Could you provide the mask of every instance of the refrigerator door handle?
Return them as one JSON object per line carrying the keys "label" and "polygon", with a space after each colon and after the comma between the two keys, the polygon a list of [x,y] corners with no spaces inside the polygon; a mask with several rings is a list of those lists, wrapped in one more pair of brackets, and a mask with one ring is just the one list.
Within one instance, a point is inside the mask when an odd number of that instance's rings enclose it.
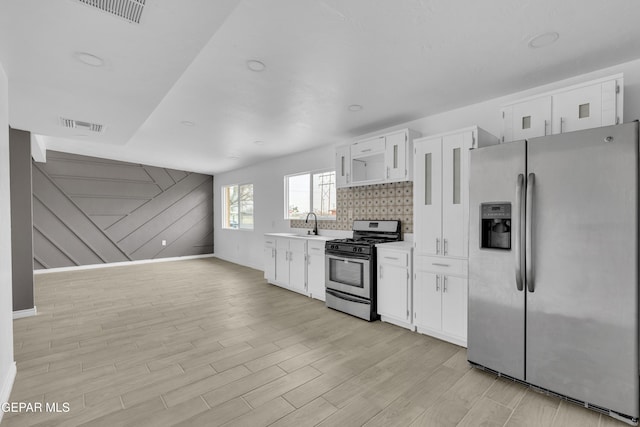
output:
{"label": "refrigerator door handle", "polygon": [[515,243],[514,247],[515,263],[515,272],[516,286],[518,291],[523,291],[524,287],[523,282],[524,280],[522,266],[522,229],[524,220],[523,215],[523,201],[524,179],[524,174],[519,174],[517,178],[516,189],[516,210],[515,214],[518,224],[518,228],[515,232]]}
{"label": "refrigerator door handle", "polygon": [[526,231],[525,238],[526,250],[525,254],[526,274],[526,283],[528,292],[534,292],[535,287],[534,282],[533,268],[532,237],[533,219],[532,221],[533,209],[533,195],[535,180],[535,173],[529,173],[527,178],[526,201]]}

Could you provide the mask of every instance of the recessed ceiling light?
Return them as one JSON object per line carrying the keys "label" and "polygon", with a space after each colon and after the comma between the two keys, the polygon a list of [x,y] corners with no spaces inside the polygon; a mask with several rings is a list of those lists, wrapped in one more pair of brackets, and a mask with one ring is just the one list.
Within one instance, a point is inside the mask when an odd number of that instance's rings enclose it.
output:
{"label": "recessed ceiling light", "polygon": [[75,52],[73,55],[75,59],[84,64],[95,67],[100,67],[104,65],[104,60],[99,57],[86,52]]}
{"label": "recessed ceiling light", "polygon": [[258,140],[254,141],[253,143],[256,145],[260,146],[264,145],[264,141]]}
{"label": "recessed ceiling light", "polygon": [[559,33],[555,32],[548,32],[539,34],[531,38],[528,43],[528,46],[533,49],[545,47],[549,46],[556,42],[559,38]]}
{"label": "recessed ceiling light", "polygon": [[265,70],[266,69],[266,65],[262,62],[258,60],[248,60],[246,63],[248,68],[252,71],[256,72],[260,72]]}
{"label": "recessed ceiling light", "polygon": [[351,104],[353,105],[349,105],[348,110],[353,112],[357,112],[363,110],[363,106],[358,104]]}
{"label": "recessed ceiling light", "polygon": [[185,126],[191,127],[195,126],[195,122],[186,120],[182,120],[184,121],[181,121],[181,124]]}

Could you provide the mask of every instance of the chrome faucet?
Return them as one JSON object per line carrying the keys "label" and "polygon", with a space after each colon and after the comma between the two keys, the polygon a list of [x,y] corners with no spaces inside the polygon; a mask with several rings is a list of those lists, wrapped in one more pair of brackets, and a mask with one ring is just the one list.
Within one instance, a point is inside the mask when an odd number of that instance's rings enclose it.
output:
{"label": "chrome faucet", "polygon": [[318,235],[317,219],[317,215],[313,212],[309,212],[307,215],[305,222],[306,223],[308,223],[309,217],[311,215],[315,216],[314,217],[314,227],[312,233],[314,235]]}

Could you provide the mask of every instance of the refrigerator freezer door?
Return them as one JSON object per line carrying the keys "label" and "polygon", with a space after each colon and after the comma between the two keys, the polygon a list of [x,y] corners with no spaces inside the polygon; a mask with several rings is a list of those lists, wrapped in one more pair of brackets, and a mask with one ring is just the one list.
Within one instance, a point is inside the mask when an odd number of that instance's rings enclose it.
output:
{"label": "refrigerator freezer door", "polygon": [[638,125],[633,123],[532,139],[528,144],[528,172],[535,174],[531,209],[531,254],[533,289],[526,292],[527,298],[526,382],[633,417],[638,417],[638,254],[637,199]]}
{"label": "refrigerator freezer door", "polygon": [[[516,237],[517,231],[522,229],[521,207],[516,204],[519,176],[525,174],[525,141],[520,141],[470,151],[470,202],[469,277],[468,360],[521,380],[525,379],[524,363],[525,341],[525,297],[524,290],[518,290],[516,255],[522,255],[522,249],[516,250],[515,244],[524,242]],[[481,248],[481,204],[489,202],[511,203],[511,244],[509,250]]]}

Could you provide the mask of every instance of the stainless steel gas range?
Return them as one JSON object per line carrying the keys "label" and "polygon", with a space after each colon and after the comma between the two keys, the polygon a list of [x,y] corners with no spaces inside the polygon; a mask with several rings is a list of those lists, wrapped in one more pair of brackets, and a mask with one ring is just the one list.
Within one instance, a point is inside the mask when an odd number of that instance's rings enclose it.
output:
{"label": "stainless steel gas range", "polygon": [[376,244],[401,240],[400,221],[361,221],[353,222],[353,238],[326,241],[325,250],[326,257],[325,266],[326,306],[369,321],[378,319],[376,308]]}

